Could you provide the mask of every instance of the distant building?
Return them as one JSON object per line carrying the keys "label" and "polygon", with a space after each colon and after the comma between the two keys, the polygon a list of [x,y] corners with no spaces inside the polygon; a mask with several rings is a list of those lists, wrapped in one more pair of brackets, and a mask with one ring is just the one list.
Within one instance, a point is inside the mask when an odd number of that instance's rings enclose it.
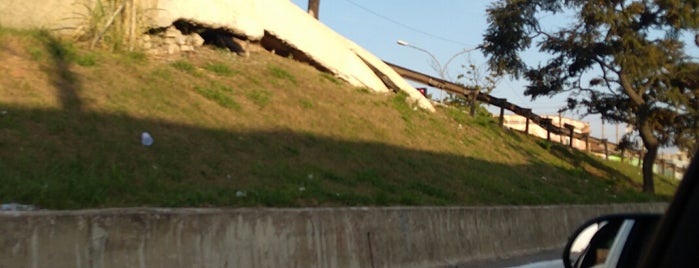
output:
{"label": "distant building", "polygon": [[[673,177],[681,179],[688,165],[690,160],[687,154],[680,152],[672,153],[659,153],[653,168],[655,173]],[[614,161],[621,161],[622,159],[615,143],[609,142],[607,148],[610,155],[605,155],[605,148],[604,143],[591,141],[586,145],[586,140],[574,139],[572,146],[579,150],[585,150],[601,157]],[[503,125],[508,128],[524,132],[525,130],[529,134],[543,139],[547,139],[547,131],[538,125],[530,121],[527,131],[527,118],[517,115],[504,115],[503,121]],[[581,121],[556,115],[546,115],[541,118],[550,118],[554,126],[562,128],[566,124],[574,126],[574,132],[578,134],[590,134],[590,123]],[[640,154],[627,152],[625,155],[625,161],[632,165],[639,166],[641,163]],[[567,145],[571,144],[568,135],[558,135],[551,132],[550,136],[551,142],[556,142]],[[628,132],[633,130],[627,127]]]}
{"label": "distant building", "polygon": [[657,158],[663,160],[667,162],[675,165],[679,167],[686,168],[688,167],[690,160],[689,156],[685,153],[680,151],[681,152],[667,153],[659,153]]}
{"label": "distant building", "polygon": [[[552,125],[562,128],[565,124],[568,124],[574,126],[574,132],[580,134],[590,134],[590,124],[586,122],[560,116],[561,115],[545,115],[541,118],[548,118],[552,119]],[[508,128],[518,130],[524,132],[527,128],[527,120],[525,117],[518,115],[505,115],[503,125]],[[528,134],[545,139],[547,138],[547,130],[530,121],[528,129]],[[551,133],[550,135],[551,141],[561,143],[566,145],[570,144],[570,140],[568,136]],[[585,140],[575,139],[574,138],[572,146],[577,149],[582,150],[587,150]]]}
{"label": "distant building", "polygon": [[[672,176],[680,180],[684,174],[684,172],[689,165],[690,159],[686,153],[682,152],[676,152],[674,153],[659,153],[657,157],[656,164],[654,167],[657,173],[666,174],[664,175]],[[658,164],[657,160],[660,160],[664,164]]]}

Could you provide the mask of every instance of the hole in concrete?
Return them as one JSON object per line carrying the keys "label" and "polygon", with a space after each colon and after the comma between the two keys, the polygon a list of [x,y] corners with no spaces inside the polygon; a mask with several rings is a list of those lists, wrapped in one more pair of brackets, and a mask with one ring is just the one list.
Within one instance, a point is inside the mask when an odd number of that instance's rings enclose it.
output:
{"label": "hole in concrete", "polygon": [[206,45],[211,45],[222,48],[225,48],[233,52],[240,54],[246,52],[243,48],[234,37],[234,35],[221,29],[206,29],[198,34],[205,40],[204,43]]}
{"label": "hole in concrete", "polygon": [[207,27],[201,24],[181,19],[173,22],[173,25],[181,32],[186,35],[197,33],[204,39],[204,44],[227,49],[238,54],[244,54],[245,50],[242,44],[246,38],[245,36],[236,34],[232,31],[224,28],[215,28]]}
{"label": "hole in concrete", "polygon": [[329,69],[323,66],[309,57],[309,56],[302,51],[295,48],[282,40],[271,34],[266,30],[263,37],[260,42],[260,43],[266,50],[271,51],[278,55],[285,57],[291,57],[295,60],[309,64],[314,67],[320,71],[324,72],[331,73]]}
{"label": "hole in concrete", "polygon": [[[240,55],[246,53],[246,48],[247,36],[237,33],[233,30],[225,28],[213,28],[193,21],[182,19],[174,21],[172,25],[184,35],[189,35],[195,33],[204,38],[204,45],[209,45],[227,49]],[[309,64],[320,71],[333,74],[330,70],[314,60],[301,50],[295,48],[281,39],[273,35],[269,32],[265,30],[263,38],[258,43],[266,50],[271,51],[280,56],[293,58],[295,60]],[[148,31],[149,34],[157,34],[166,31],[168,27],[154,28]]]}
{"label": "hole in concrete", "polygon": [[163,27],[151,28],[146,31],[146,34],[151,35],[156,35],[165,32],[169,26],[167,27]]}

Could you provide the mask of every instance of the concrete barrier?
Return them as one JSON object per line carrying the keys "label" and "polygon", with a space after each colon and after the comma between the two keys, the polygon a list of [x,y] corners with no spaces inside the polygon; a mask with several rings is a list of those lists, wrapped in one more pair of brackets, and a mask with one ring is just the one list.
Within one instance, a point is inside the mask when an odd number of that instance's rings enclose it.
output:
{"label": "concrete barrier", "polygon": [[377,208],[257,209],[174,209],[138,208],[66,211],[0,212],[0,267],[442,267],[479,259],[505,257],[562,247],[570,233],[585,220],[598,215],[625,212],[663,212],[667,204],[619,204],[621,205],[490,207],[399,207]]}

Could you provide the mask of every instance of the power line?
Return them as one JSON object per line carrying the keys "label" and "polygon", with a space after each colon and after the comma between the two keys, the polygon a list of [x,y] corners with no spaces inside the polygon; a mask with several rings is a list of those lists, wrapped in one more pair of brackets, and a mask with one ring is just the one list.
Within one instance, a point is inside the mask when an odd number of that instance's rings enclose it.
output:
{"label": "power line", "polygon": [[471,46],[459,41],[439,36],[421,30],[405,24],[385,16],[380,14],[354,2],[349,0],[344,0],[344,1],[369,13],[373,15],[388,21],[402,27],[415,32],[437,39],[448,42],[464,46]]}

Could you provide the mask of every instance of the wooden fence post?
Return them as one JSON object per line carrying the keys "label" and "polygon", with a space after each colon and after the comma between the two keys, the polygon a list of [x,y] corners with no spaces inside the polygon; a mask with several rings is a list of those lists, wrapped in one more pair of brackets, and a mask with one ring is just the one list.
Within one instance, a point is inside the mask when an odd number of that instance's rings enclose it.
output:
{"label": "wooden fence post", "polygon": [[500,113],[499,126],[502,127],[504,126],[504,108],[505,110],[504,103],[508,102],[507,101],[506,99],[498,99],[498,103],[500,107]]}
{"label": "wooden fence post", "polygon": [[670,167],[671,167],[672,177],[673,178],[675,178],[676,171],[677,167],[675,163],[672,163]]}
{"label": "wooden fence post", "polygon": [[666,161],[664,159],[660,159],[660,163],[661,173],[663,175],[665,175],[666,165]]}
{"label": "wooden fence post", "polygon": [[525,129],[525,134],[529,135],[529,130],[530,118],[532,110],[530,109],[525,109],[525,116],[526,120]]}
{"label": "wooden fence post", "polygon": [[544,118],[543,120],[545,128],[547,132],[547,141],[551,141],[551,137],[550,133],[552,125],[552,119],[550,118]]}
{"label": "wooden fence post", "polygon": [[591,150],[589,140],[589,133],[586,133],[584,137],[585,139],[585,144],[586,152],[590,152]]}
{"label": "wooden fence post", "polygon": [[567,124],[564,124],[564,127],[569,130],[569,147],[573,148],[574,134],[574,129],[575,127],[573,125],[569,124],[565,123]]}
{"label": "wooden fence post", "polygon": [[605,160],[608,160],[609,159],[608,146],[608,140],[606,139],[602,139],[603,144],[604,148]]}

